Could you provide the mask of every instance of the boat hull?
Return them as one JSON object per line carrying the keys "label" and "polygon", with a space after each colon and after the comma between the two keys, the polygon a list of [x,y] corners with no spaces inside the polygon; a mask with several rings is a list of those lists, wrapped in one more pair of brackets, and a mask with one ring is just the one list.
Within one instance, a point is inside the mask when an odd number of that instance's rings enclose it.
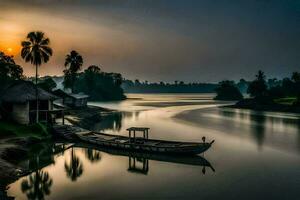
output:
{"label": "boat hull", "polygon": [[[89,133],[88,135],[81,134],[77,134],[80,139],[84,141],[92,144],[110,148],[123,149],[127,151],[144,152],[156,153],[171,154],[192,154],[194,155],[202,153],[209,149],[213,143],[196,143],[180,142],[176,142],[160,140],[154,140],[136,139],[134,142],[127,137],[121,136],[113,136],[111,135],[98,133],[93,135]],[[112,139],[102,139],[101,136],[112,137]]]}

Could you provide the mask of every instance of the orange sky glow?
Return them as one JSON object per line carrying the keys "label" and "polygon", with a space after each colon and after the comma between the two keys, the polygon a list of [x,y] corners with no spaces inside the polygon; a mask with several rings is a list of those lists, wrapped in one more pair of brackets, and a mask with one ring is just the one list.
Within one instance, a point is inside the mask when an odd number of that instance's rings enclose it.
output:
{"label": "orange sky glow", "polygon": [[254,74],[260,69],[264,70],[269,76],[288,76],[299,68],[300,32],[298,16],[300,4],[282,1],[254,1],[241,1],[230,5],[224,1],[195,1],[191,0],[184,3],[178,0],[171,1],[154,1],[146,0],[142,2],[135,0],[122,1],[116,0],[91,0],[87,1],[75,0],[50,0],[41,1],[31,0],[2,0],[0,4],[0,50],[15,57],[16,62],[22,66],[26,76],[34,76],[34,67],[29,63],[24,63],[20,56],[21,42],[30,31],[42,31],[50,38],[53,55],[48,63],[41,66],[39,70],[40,76],[51,75],[62,75],[65,56],[72,50],[76,50],[83,56],[84,62],[83,70],[90,65],[98,65],[104,71],[121,73],[125,78],[153,81],[172,81],[176,80],[191,81],[219,81],[225,79],[253,78]]}

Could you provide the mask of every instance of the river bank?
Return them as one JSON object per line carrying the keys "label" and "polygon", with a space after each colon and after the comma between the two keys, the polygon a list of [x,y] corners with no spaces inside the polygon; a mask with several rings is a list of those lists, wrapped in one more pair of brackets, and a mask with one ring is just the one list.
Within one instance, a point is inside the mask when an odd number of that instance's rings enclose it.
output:
{"label": "river bank", "polygon": [[255,111],[261,111],[276,112],[295,113],[300,113],[300,106],[291,104],[292,105],[286,104],[284,104],[273,102],[272,101],[267,103],[261,103],[256,100],[252,99],[245,99],[240,101],[235,104],[227,106],[225,107],[232,108],[243,109],[247,109]]}
{"label": "river bank", "polygon": [[[30,173],[31,171],[25,167],[19,165],[20,162],[28,157],[30,153],[30,149],[33,144],[38,144],[48,141],[51,143],[53,143],[57,140],[50,135],[44,135],[37,132],[36,127],[28,126],[22,126],[9,122],[0,122],[2,132],[0,135],[0,199],[11,199],[6,195],[7,185]],[[91,124],[98,122],[102,120],[103,116],[113,112],[112,110],[93,106],[89,106],[83,109],[71,110],[67,111],[66,116],[66,122],[76,125],[85,127]]]}
{"label": "river bank", "polygon": [[119,113],[120,112],[112,109],[111,109],[95,106],[88,105],[87,107],[79,109],[74,109],[68,110],[68,111],[65,116],[66,121],[71,125],[75,125],[82,128],[89,129],[95,124],[100,123],[108,116],[109,116],[115,113]]}
{"label": "river bank", "polygon": [[26,158],[29,154],[29,150],[31,145],[42,141],[32,137],[23,138],[17,137],[7,137],[0,139],[0,199],[11,199],[6,195],[7,186],[21,177],[26,175],[30,173],[30,170],[18,165],[19,162]]}

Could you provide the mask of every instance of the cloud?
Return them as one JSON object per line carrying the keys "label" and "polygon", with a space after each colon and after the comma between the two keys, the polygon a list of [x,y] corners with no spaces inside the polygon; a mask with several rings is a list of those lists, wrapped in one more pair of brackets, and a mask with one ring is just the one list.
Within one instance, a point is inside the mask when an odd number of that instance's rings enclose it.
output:
{"label": "cloud", "polygon": [[[275,76],[283,76],[298,68],[298,54],[300,50],[299,1],[260,0],[254,1],[210,1],[194,0],[184,1],[175,0],[145,1],[133,0],[93,0],[83,1],[77,0],[53,1],[23,0],[0,1],[0,7],[3,8],[0,20],[0,45],[12,37],[17,44],[22,40],[28,31],[35,30],[42,30],[50,37],[55,54],[49,63],[42,67],[40,71],[42,75],[51,74],[61,74],[64,57],[72,48],[83,54],[86,67],[91,64],[103,65],[104,70],[121,72],[127,77],[145,79],[152,81],[181,79],[187,81],[217,81],[224,78],[252,77],[253,73],[260,68]],[[33,72],[33,68],[17,57],[18,61],[25,65],[25,72],[30,76]],[[3,32],[4,23],[16,27],[13,31]]]}

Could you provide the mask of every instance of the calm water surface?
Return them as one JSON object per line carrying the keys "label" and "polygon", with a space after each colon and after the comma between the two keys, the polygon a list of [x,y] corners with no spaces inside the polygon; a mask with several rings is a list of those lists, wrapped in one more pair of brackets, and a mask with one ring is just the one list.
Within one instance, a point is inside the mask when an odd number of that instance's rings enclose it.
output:
{"label": "calm water surface", "polygon": [[150,133],[151,138],[187,141],[201,141],[202,136],[206,136],[207,140],[215,140],[214,146],[201,157],[183,158],[148,157],[144,155],[124,155],[124,153],[88,147],[53,144],[44,145],[36,150],[32,159],[24,161],[24,165],[31,166],[36,172],[20,179],[9,186],[8,194],[19,199],[139,199],[202,199],[206,198],[215,199],[300,199],[300,115],[291,114],[264,112],[257,112],[217,107],[225,102],[212,101],[212,95],[190,95],[186,94],[170,95],[131,94],[128,100],[121,102],[111,102],[103,103],[93,102],[89,104],[115,109],[121,111],[105,117],[101,123],[92,124],[90,129],[101,131],[112,134],[126,134],[126,128],[133,126],[145,126],[151,128]]}

